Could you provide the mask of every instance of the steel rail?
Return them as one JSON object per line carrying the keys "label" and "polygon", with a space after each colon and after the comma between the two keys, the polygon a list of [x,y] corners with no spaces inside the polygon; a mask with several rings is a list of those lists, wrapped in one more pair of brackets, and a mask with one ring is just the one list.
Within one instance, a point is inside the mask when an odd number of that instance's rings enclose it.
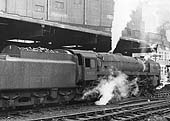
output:
{"label": "steel rail", "polygon": [[113,119],[119,121],[129,121],[135,119],[144,118],[152,114],[158,114],[162,112],[168,112],[169,108],[167,107],[170,106],[170,102],[168,101],[156,101],[152,102],[145,103],[135,104],[137,105],[132,104],[127,106],[123,106],[107,109],[100,110],[94,111],[83,112],[72,114],[60,116],[55,116],[42,118],[32,119],[26,120],[29,121],[65,121],[85,121],[98,120],[109,119]]}

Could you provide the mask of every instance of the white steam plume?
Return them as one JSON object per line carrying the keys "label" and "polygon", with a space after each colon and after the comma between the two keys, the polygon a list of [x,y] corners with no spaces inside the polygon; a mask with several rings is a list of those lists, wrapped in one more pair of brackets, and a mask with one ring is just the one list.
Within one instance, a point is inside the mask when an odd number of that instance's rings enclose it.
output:
{"label": "white steam plume", "polygon": [[[170,30],[170,18],[169,13],[170,15],[170,8],[169,10],[170,4],[170,0],[114,0],[115,4],[114,11],[114,18],[112,24],[112,51],[115,49],[118,41],[121,36],[122,30],[126,27],[127,23],[131,20],[130,15],[131,15],[133,10],[137,10],[135,9],[140,5],[142,9],[142,20],[144,23],[144,27],[146,32],[148,32],[157,33],[158,27],[163,26],[167,29]],[[168,38],[170,38],[170,33],[169,36],[167,35]],[[168,25],[166,24],[164,23],[168,23]]]}
{"label": "white steam plume", "polygon": [[114,14],[114,18],[112,24],[112,52],[115,49],[118,41],[121,36],[122,31],[122,29],[123,31],[126,26],[127,22],[129,22],[131,18],[130,17],[131,14],[133,10],[135,10],[139,4],[140,0],[113,0],[115,1]]}
{"label": "white steam plume", "polygon": [[127,82],[128,84],[127,77],[125,74],[121,73],[116,77],[116,78],[110,75],[109,75],[108,79],[102,79],[101,82],[97,88],[97,89],[99,92],[101,97],[100,100],[95,102],[96,105],[105,105],[114,97],[119,100],[122,98],[120,97],[127,97],[128,93],[128,89]]}
{"label": "white steam plume", "polygon": [[99,81],[100,83],[95,88],[84,93],[83,99],[87,98],[89,96],[93,97],[97,92],[99,99],[99,100],[94,103],[97,105],[106,105],[109,101],[114,100],[112,101],[116,100],[119,101],[123,98],[125,98],[129,96],[129,94],[137,95],[139,90],[137,83],[137,81],[138,79],[136,78],[130,82],[126,79],[129,77],[125,74],[121,72],[117,72],[117,76],[115,77],[113,74],[113,70],[109,69],[110,73],[109,75],[104,77],[105,78],[100,78]]}

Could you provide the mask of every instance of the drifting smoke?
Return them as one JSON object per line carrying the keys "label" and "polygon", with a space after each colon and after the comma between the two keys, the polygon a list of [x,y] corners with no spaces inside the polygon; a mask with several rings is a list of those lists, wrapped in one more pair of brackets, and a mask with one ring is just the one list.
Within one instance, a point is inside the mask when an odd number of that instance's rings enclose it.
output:
{"label": "drifting smoke", "polygon": [[83,99],[87,98],[90,94],[90,96],[96,94],[97,92],[99,100],[94,103],[97,105],[106,105],[110,100],[115,101],[113,100],[119,101],[123,98],[127,98],[129,95],[129,94],[133,95],[137,95],[139,90],[137,83],[137,78],[136,78],[130,82],[127,80],[128,76],[121,72],[117,72],[117,76],[116,77],[113,75],[113,71],[114,70],[110,69],[110,73],[109,75],[99,79],[99,83],[100,82],[94,89],[90,90],[89,90],[85,93],[84,94]]}
{"label": "drifting smoke", "polygon": [[112,24],[112,52],[115,49],[119,39],[121,37],[122,31],[126,27],[127,23],[128,22],[129,22],[131,18],[130,17],[131,14],[133,10],[137,9],[136,8],[139,4],[140,0],[114,0],[115,4],[114,11],[114,18]]}
{"label": "drifting smoke", "polygon": [[[141,6],[142,10],[142,20],[144,23],[144,28],[145,32],[150,32],[155,33],[159,32],[159,28],[163,27],[164,28],[170,30],[170,18],[169,13],[170,15],[170,8],[169,10],[170,4],[170,0],[112,0],[115,2],[114,13],[114,18],[112,24],[112,51],[115,49],[118,41],[121,36],[122,32],[122,30],[124,30],[127,24],[131,19],[130,15],[132,14],[132,11],[137,10],[135,9],[139,6]],[[170,38],[169,30],[167,33],[167,38]]]}
{"label": "drifting smoke", "polygon": [[159,27],[166,23],[170,21],[170,15],[169,17],[170,11],[169,9],[170,5],[170,1],[168,0],[147,0],[147,2],[143,3],[143,9],[142,13],[143,15],[143,19],[145,23],[145,31],[150,32],[157,32],[158,27]]}

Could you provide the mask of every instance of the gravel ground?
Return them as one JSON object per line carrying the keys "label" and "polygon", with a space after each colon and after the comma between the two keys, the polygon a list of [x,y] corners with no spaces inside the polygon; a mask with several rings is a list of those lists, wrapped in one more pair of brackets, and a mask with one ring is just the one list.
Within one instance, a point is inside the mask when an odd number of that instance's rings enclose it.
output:
{"label": "gravel ground", "polygon": [[53,110],[49,108],[50,109],[45,109],[41,111],[37,111],[39,110],[33,112],[32,115],[29,111],[28,113],[26,112],[24,113],[25,117],[19,116],[20,115],[11,116],[1,119],[0,120],[1,121],[24,121],[29,119],[33,119],[42,117],[46,117],[55,116],[53,115],[58,116],[65,115],[75,113],[90,111],[99,110],[101,109],[115,107],[119,105],[117,105],[111,104],[113,105],[100,106],[92,105],[88,106],[84,106],[70,107],[70,109],[67,105],[66,108],[62,109],[64,108],[60,109],[60,108]]}
{"label": "gravel ground", "polygon": [[[114,104],[102,106],[96,106],[95,104],[91,105],[87,105],[83,106],[77,105],[79,106],[74,105],[73,107],[71,106],[60,107],[56,108],[55,106],[55,110],[51,108],[46,108],[40,111],[38,110],[33,111],[35,112],[29,112],[31,111],[26,112],[23,114],[25,117],[17,115],[11,116],[1,119],[0,120],[1,121],[25,121],[25,120],[38,118],[54,116],[54,115],[57,116],[65,115],[75,113],[90,111],[98,110],[103,109],[115,107],[119,106],[118,103],[114,103]],[[129,102],[128,103],[129,104],[131,104],[135,102],[136,101],[125,99],[127,100],[122,101],[122,105],[124,102]],[[125,103],[126,105],[127,103]]]}
{"label": "gravel ground", "polygon": [[167,119],[163,117],[158,115],[155,115],[150,117],[146,120],[149,121],[169,121]]}

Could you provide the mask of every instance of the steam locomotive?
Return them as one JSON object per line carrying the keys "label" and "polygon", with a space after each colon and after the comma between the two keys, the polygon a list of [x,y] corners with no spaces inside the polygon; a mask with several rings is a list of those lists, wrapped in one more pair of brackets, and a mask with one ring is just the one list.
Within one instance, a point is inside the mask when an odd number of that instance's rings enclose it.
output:
{"label": "steam locomotive", "polygon": [[33,48],[24,48],[13,45],[10,45],[3,49],[0,55],[0,107],[22,106],[29,105],[33,105],[49,103],[60,103],[70,101],[74,99],[79,99],[83,94],[83,90],[87,87],[93,86],[98,78],[107,75],[109,67],[114,67],[114,72],[120,71],[128,75],[130,80],[137,77],[140,78],[138,82],[141,92],[144,90],[149,92],[154,90],[160,83],[160,65],[152,60],[142,60],[142,59],[125,56],[119,54],[101,53],[97,53],[92,51],[76,50],[66,50],[62,49],[54,50],[43,49]]}

